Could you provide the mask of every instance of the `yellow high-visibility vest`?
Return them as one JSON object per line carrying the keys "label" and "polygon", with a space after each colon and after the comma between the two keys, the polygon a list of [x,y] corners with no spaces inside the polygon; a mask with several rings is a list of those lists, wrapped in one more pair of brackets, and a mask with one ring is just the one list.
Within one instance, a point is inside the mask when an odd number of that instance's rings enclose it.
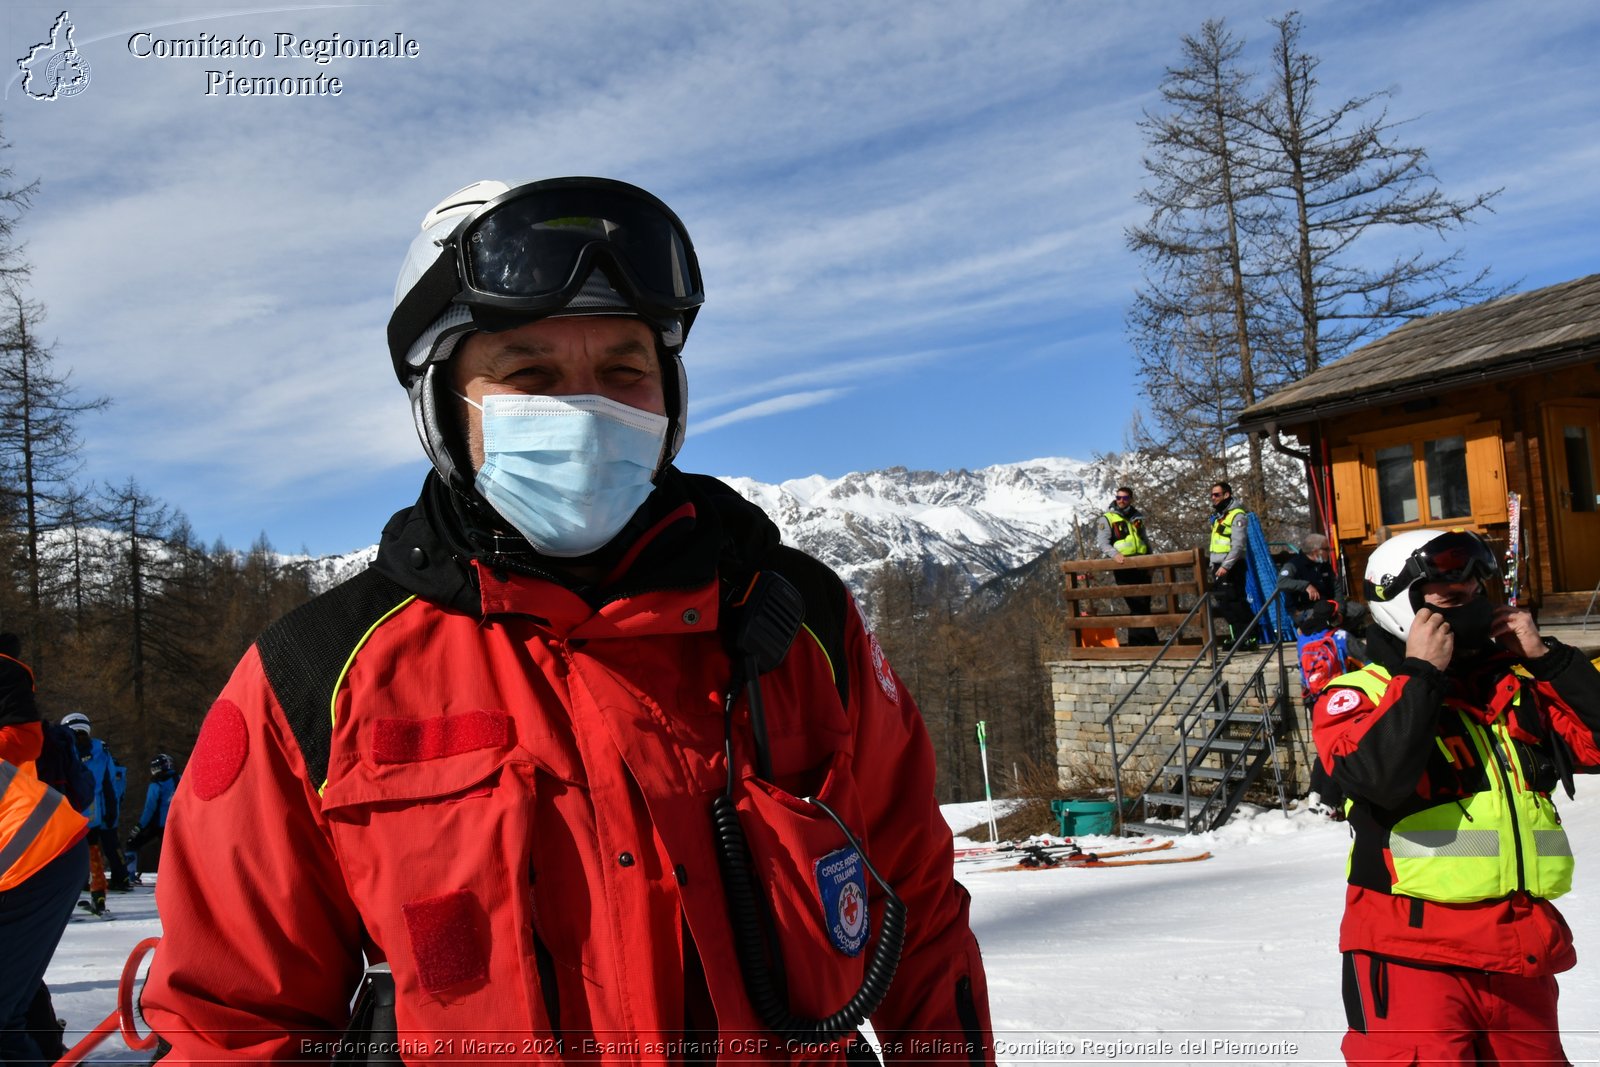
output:
{"label": "yellow high-visibility vest", "polygon": [[1210,554],[1225,554],[1231,551],[1233,526],[1239,516],[1245,514],[1245,508],[1234,507],[1219,515],[1214,515],[1211,521]]}
{"label": "yellow high-visibility vest", "polygon": [[[1456,710],[1489,781],[1488,789],[1463,798],[1446,800],[1399,819],[1389,831],[1384,845],[1392,861],[1394,893],[1438,902],[1462,903],[1501,898],[1520,889],[1542,899],[1554,899],[1571,889],[1574,862],[1570,844],[1550,796],[1529,788],[1519,765],[1507,725],[1503,720],[1485,725],[1472,716]],[[1371,664],[1333,680],[1329,685],[1359,689],[1375,703],[1380,700],[1392,676],[1382,666]],[[1519,691],[1513,704],[1521,704]]]}
{"label": "yellow high-visibility vest", "polygon": [[1108,510],[1103,514],[1110,526],[1113,547],[1122,555],[1129,556],[1149,554],[1150,549],[1143,535],[1143,516],[1128,518],[1113,510]]}

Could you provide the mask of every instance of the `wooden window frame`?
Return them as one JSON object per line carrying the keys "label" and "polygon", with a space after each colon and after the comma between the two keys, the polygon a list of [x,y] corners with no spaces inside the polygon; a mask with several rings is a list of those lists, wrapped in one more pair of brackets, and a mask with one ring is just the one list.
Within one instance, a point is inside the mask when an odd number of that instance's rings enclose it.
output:
{"label": "wooden window frame", "polygon": [[[1412,453],[1413,479],[1417,494],[1418,520],[1387,525],[1391,533],[1407,530],[1470,525],[1480,529],[1507,521],[1503,447],[1497,420],[1481,420],[1475,412],[1466,415],[1353,434],[1347,444],[1333,450],[1335,484],[1338,491],[1338,532],[1341,539],[1360,539],[1365,543],[1375,543],[1377,529],[1382,525],[1376,459],[1378,449],[1409,445]],[[1427,442],[1457,436],[1465,439],[1469,515],[1437,518],[1429,513],[1429,492],[1424,447]]]}

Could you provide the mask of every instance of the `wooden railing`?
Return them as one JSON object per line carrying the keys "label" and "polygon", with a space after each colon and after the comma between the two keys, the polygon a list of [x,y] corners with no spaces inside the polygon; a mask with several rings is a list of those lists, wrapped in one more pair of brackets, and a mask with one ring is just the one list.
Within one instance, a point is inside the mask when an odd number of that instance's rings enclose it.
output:
{"label": "wooden railing", "polygon": [[[1185,624],[1175,643],[1203,645],[1211,631],[1209,600],[1203,611],[1191,613],[1193,600],[1184,605],[1182,597],[1200,598],[1206,590],[1206,558],[1198,548],[1186,551],[1145,555],[1125,563],[1112,559],[1070,561],[1061,565],[1067,583],[1063,594],[1068,606],[1069,659],[1150,659],[1160,651],[1160,646],[1118,646],[1105,640],[1107,631],[1114,633],[1116,628],[1175,627]],[[1119,601],[1125,597],[1153,597],[1151,615],[1097,613],[1097,601]],[[1135,585],[1115,585],[1108,572],[1130,568],[1150,570],[1151,582]],[[1179,572],[1187,570],[1190,577],[1180,579]]]}

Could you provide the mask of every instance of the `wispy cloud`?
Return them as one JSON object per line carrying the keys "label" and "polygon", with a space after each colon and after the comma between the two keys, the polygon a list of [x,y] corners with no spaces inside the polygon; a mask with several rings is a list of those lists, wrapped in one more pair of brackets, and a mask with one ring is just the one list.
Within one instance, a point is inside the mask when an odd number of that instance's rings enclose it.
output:
{"label": "wispy cloud", "polygon": [[[394,272],[423,212],[443,194],[477,178],[599,173],[634,181],[662,195],[690,224],[705,270],[709,296],[687,348],[697,465],[774,480],[877,462],[959,466],[958,447],[1084,455],[1117,440],[1136,397],[1120,324],[1139,271],[1123,240],[1142,178],[1137,121],[1192,23],[1165,0],[1095,5],[1039,0],[937,0],[889,6],[825,0],[795,6],[612,0],[562,6],[490,4],[275,5],[217,2],[230,34],[364,37],[404,33],[422,44],[418,60],[158,60],[130,56],[124,32],[198,33],[199,26],[97,6],[72,11],[93,84],[71,101],[6,100],[4,164],[43,187],[21,230],[59,355],[86,393],[112,395],[115,407],[84,422],[91,477],[119,481],[129,473],[189,512],[201,534],[248,542],[268,512],[289,525],[271,532],[282,543],[349,549],[375,533],[342,526],[340,501],[417,467],[419,452],[383,340]],[[1453,191],[1506,185],[1499,212],[1465,236],[1472,257],[1507,276],[1593,270],[1592,144],[1600,142],[1600,92],[1589,72],[1600,35],[1600,8],[1552,4],[1535,18],[1494,0],[1406,4],[1308,0],[1301,7],[1327,101],[1398,84],[1392,107]],[[346,84],[339,98],[207,98],[208,67],[255,75],[334,73]],[[1001,404],[968,403],[975,380],[1039,397],[1096,398],[1038,427]],[[59,6],[11,0],[3,52],[13,59],[48,32]],[[1263,55],[1280,0],[1240,0],[1227,18]],[[784,413],[816,423],[805,450],[764,448],[760,419]],[[843,434],[819,427],[877,390],[919,402],[884,406]],[[928,405],[961,406],[964,442],[922,413]]]}
{"label": "wispy cloud", "polygon": [[689,426],[689,435],[704,434],[738,423],[824,404],[850,391],[836,388],[783,395],[744,406]]}

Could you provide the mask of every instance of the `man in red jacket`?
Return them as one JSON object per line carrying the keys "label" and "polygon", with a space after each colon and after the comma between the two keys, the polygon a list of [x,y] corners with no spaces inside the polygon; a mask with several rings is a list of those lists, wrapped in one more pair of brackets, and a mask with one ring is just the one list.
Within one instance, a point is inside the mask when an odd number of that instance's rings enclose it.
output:
{"label": "man in red jacket", "polygon": [[1324,766],[1350,797],[1349,820],[1354,836],[1340,946],[1344,956],[1344,999],[1350,1029],[1342,1047],[1349,1063],[1566,1063],[1558,1030],[1556,974],[1576,964],[1571,933],[1551,900],[1570,888],[1574,858],[1550,795],[1559,782],[1571,793],[1571,772],[1600,770],[1600,672],[1573,649],[1540,635],[1529,612],[1490,603],[1485,582],[1498,589],[1496,556],[1474,533],[1420,529],[1399,534],[1378,547],[1366,567],[1366,595],[1375,626],[1368,629],[1369,665],[1332,680],[1314,708],[1314,740]]}
{"label": "man in red jacket", "polygon": [[170,813],[158,896],[166,934],[142,1000],[176,1061],[311,1058],[386,1050],[342,1035],[365,960],[386,965],[394,987],[393,1020],[373,1024],[405,1062],[708,1062],[719,1057],[832,1063],[864,1053],[853,1028],[870,1017],[886,1060],[993,1063],[983,970],[933,791],[934,761],[918,712],[836,575],[780,542],[774,524],[722,484],[674,468],[687,410],[680,350],[702,298],[693,247],[678,217],[643,189],[600,179],[559,179],[516,187],[478,182],[430,211],[402,269],[388,341],[433,470],[416,505],[389,522],[374,566],[267,629],[210,711]]}

